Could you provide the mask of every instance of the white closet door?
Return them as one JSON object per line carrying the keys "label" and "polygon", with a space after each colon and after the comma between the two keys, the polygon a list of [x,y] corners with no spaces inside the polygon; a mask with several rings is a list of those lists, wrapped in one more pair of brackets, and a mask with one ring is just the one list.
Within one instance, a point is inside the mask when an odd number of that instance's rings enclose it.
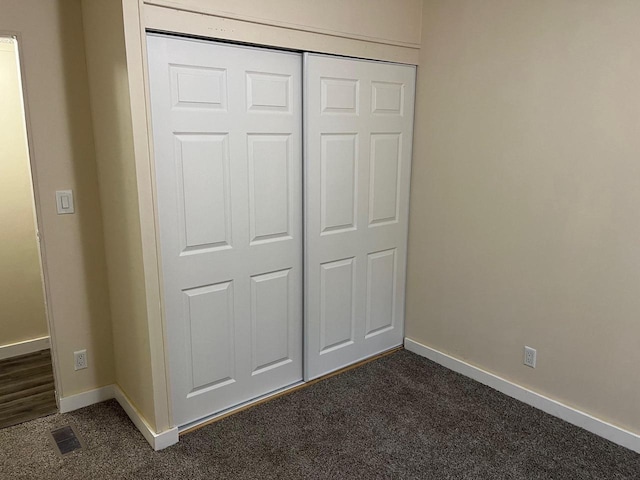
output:
{"label": "white closet door", "polygon": [[301,55],[218,44],[205,41],[150,35],[148,39],[150,88],[168,350],[174,421],[180,426],[302,380],[302,282]]}
{"label": "white closet door", "polygon": [[402,344],[403,336],[407,234],[415,75],[415,68],[410,66],[305,54],[305,357],[305,379],[309,380]]}

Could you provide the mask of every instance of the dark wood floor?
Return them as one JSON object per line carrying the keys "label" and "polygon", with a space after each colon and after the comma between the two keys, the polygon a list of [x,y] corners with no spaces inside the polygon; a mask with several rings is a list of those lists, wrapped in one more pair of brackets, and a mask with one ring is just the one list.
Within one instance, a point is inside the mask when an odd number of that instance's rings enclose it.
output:
{"label": "dark wood floor", "polygon": [[52,364],[50,349],[34,353],[0,360],[0,428],[11,426],[46,415],[57,412]]}

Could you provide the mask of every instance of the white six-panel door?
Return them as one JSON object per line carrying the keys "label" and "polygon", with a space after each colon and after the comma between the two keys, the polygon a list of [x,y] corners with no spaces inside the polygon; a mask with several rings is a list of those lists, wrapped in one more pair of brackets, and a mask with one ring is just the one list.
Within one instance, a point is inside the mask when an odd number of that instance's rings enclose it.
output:
{"label": "white six-panel door", "polygon": [[312,379],[365,358],[402,344],[403,336],[406,254],[415,75],[415,67],[310,54],[304,55],[305,172],[305,380]]}
{"label": "white six-panel door", "polygon": [[302,380],[302,282],[301,55],[155,35],[148,35],[150,89],[167,338],[174,421],[180,426]]}

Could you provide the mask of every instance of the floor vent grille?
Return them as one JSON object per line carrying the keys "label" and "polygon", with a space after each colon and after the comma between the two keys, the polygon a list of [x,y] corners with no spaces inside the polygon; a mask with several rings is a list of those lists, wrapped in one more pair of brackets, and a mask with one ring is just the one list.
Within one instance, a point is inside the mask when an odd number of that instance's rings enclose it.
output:
{"label": "floor vent grille", "polygon": [[84,443],[74,427],[71,425],[65,425],[67,426],[58,427],[50,431],[50,438],[57,452],[60,456],[65,456],[76,451],[84,449]]}

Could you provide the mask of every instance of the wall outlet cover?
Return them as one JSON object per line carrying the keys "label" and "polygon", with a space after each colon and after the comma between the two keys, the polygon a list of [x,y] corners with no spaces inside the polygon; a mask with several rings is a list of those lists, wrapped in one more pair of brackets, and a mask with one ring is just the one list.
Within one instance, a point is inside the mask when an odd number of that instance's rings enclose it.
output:
{"label": "wall outlet cover", "polygon": [[536,363],[537,351],[531,347],[525,346],[524,349],[524,365],[534,368],[536,367]]}
{"label": "wall outlet cover", "polygon": [[74,368],[77,372],[77,370],[86,369],[88,366],[87,355],[86,349],[74,352]]}

